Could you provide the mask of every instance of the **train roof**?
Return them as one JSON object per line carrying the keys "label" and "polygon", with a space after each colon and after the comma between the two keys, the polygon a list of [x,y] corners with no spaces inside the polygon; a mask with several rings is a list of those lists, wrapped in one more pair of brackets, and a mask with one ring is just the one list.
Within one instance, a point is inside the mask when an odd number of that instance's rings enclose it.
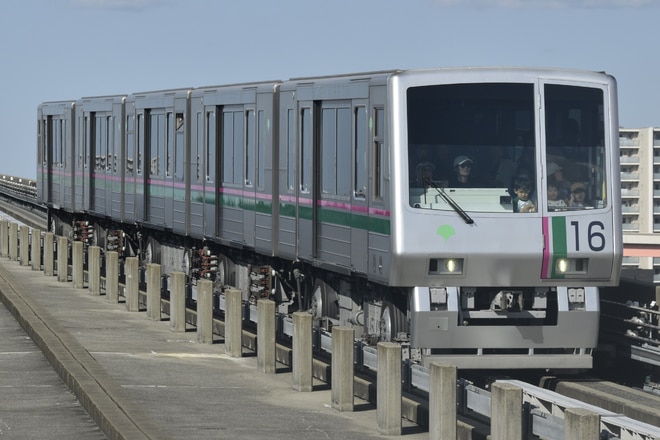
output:
{"label": "train roof", "polygon": [[385,81],[392,76],[399,75],[404,77],[409,76],[436,73],[443,73],[449,75],[469,75],[473,77],[485,74],[504,77],[508,74],[514,74],[519,77],[536,77],[540,75],[549,78],[566,78],[601,80],[605,77],[614,80],[613,76],[603,71],[594,71],[569,68],[546,67],[502,66],[459,66],[455,67],[434,67],[410,69],[391,69],[327,75],[293,77],[283,80],[277,79],[262,81],[196,86],[136,92],[123,94],[88,96],[72,100],[47,101],[39,105],[60,105],[77,102],[82,100],[101,99],[114,99],[143,97],[184,93],[201,93],[213,90],[237,88],[247,89],[252,88],[260,89],[281,86],[285,88],[307,83],[312,84],[366,80]]}

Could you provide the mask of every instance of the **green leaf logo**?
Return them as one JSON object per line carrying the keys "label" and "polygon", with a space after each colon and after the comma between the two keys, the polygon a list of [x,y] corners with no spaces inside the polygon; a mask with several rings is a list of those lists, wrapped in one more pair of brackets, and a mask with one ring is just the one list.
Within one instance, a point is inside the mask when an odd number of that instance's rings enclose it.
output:
{"label": "green leaf logo", "polygon": [[453,227],[445,224],[441,226],[437,229],[436,233],[441,236],[446,240],[448,240],[451,236],[455,235],[455,231]]}

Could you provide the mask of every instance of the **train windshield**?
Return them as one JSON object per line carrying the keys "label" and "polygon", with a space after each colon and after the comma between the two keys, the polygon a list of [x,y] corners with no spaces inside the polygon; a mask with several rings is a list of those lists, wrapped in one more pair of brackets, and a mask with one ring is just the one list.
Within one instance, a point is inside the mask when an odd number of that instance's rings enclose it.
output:
{"label": "train windshield", "polygon": [[[547,178],[539,179],[536,156],[539,150],[536,135],[535,88],[533,83],[467,83],[411,87],[407,92],[409,204],[415,208],[491,212],[538,212],[541,202],[550,210],[584,209],[605,206],[605,184],[603,93],[602,89],[552,84],[545,85],[543,90],[545,125],[541,133],[545,134],[546,156],[543,162]],[[548,188],[537,188],[537,182],[542,182]]]}

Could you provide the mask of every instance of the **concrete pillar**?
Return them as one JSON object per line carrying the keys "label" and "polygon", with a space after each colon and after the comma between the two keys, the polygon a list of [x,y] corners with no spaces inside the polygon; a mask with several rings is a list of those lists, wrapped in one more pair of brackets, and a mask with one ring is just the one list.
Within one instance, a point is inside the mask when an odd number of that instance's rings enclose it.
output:
{"label": "concrete pillar", "polygon": [[83,266],[84,258],[83,249],[84,247],[82,242],[78,241],[73,241],[72,246],[72,259],[73,281],[73,288],[81,289],[84,288],[84,279],[83,275],[84,265]]}
{"label": "concrete pillar", "polygon": [[232,357],[242,357],[242,290],[230,288],[225,290],[225,353]]}
{"label": "concrete pillar", "polygon": [[89,294],[97,296],[101,294],[100,283],[101,277],[101,273],[100,269],[101,265],[101,249],[97,246],[88,246],[88,284]]}
{"label": "concrete pillar", "polygon": [[31,253],[30,257],[32,270],[39,271],[41,270],[41,248],[42,244],[41,239],[41,230],[36,228],[31,230]]}
{"label": "concrete pillar", "polygon": [[436,363],[430,363],[430,370],[429,413],[429,428],[430,440],[456,440],[457,436],[457,415],[456,402],[457,396],[456,392],[457,370],[455,366],[447,365]]}
{"label": "concrete pillar", "polygon": [[197,284],[197,339],[199,343],[208,344],[213,344],[213,282],[210,280],[199,280]]}
{"label": "concrete pillar", "polygon": [[564,413],[564,436],[565,440],[579,440],[600,439],[600,415],[590,410],[582,408],[567,408]]}
{"label": "concrete pillar", "polygon": [[9,257],[11,261],[18,261],[18,226],[16,222],[11,222],[9,226]]}
{"label": "concrete pillar", "polygon": [[19,227],[19,241],[20,263],[21,266],[29,266],[29,244],[30,228],[24,224]]}
{"label": "concrete pillar", "polygon": [[182,272],[174,272],[170,274],[170,330],[178,332],[186,332],[186,305],[185,301],[186,289],[186,275]]}
{"label": "concrete pillar", "polygon": [[392,342],[380,342],[377,346],[378,360],[377,383],[377,420],[379,432],[386,435],[401,435],[402,431],[402,417],[401,413],[402,401],[402,387],[401,383],[402,365],[402,353],[400,345]]}
{"label": "concrete pillar", "polygon": [[257,310],[258,316],[257,321],[257,361],[258,371],[268,374],[272,374],[276,372],[276,334],[275,316],[276,306],[274,301],[266,299],[261,299],[257,301]]}
{"label": "concrete pillar", "polygon": [[116,304],[119,300],[119,289],[118,287],[119,275],[118,252],[114,251],[108,251],[105,255],[105,278],[106,300],[108,302]]}
{"label": "concrete pillar", "polygon": [[9,221],[6,219],[0,219],[0,256],[7,257],[9,256],[9,241],[8,237],[9,229]]}
{"label": "concrete pillar", "polygon": [[57,262],[58,282],[68,282],[68,238],[59,236],[57,240]]}
{"label": "concrete pillar", "polygon": [[151,263],[147,265],[147,317],[152,320],[159,321],[161,320],[161,266],[158,264]]}
{"label": "concrete pillar", "polygon": [[50,232],[46,232],[44,235],[44,251],[43,249],[44,257],[44,274],[47,276],[53,276],[55,272],[54,271],[54,234]]}
{"label": "concrete pillar", "polygon": [[293,389],[302,392],[311,392],[313,389],[313,366],[312,315],[307,312],[293,312],[293,335],[292,358],[292,367]]}
{"label": "concrete pillar", "polygon": [[522,440],[522,389],[512,384],[495,382],[491,386],[491,438],[494,440]]}
{"label": "concrete pillar", "polygon": [[349,327],[336,326],[332,328],[332,348],[331,371],[331,393],[332,407],[340,411],[353,411],[354,407],[354,330]]}
{"label": "concrete pillar", "polygon": [[125,272],[126,274],[125,285],[126,307],[129,312],[135,312],[139,311],[139,262],[138,257],[127,257],[125,261]]}

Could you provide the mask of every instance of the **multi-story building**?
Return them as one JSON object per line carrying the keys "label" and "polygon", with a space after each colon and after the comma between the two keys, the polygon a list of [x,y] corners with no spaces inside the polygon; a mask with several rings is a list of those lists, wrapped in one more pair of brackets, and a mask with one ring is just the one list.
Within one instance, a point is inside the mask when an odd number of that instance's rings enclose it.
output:
{"label": "multi-story building", "polygon": [[660,283],[660,129],[651,127],[649,128],[634,129],[620,128],[620,146],[622,209],[622,218],[624,251],[623,270],[638,269],[651,274],[655,283]]}

